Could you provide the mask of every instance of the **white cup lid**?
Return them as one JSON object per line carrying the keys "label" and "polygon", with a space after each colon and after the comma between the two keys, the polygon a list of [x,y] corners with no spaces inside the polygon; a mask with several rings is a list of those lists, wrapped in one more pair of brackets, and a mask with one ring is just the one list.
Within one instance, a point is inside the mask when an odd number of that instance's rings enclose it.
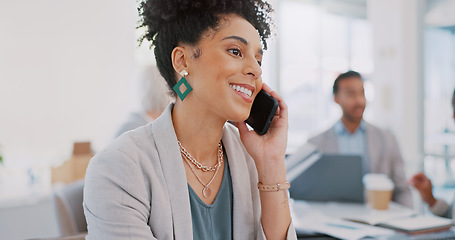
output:
{"label": "white cup lid", "polygon": [[363,176],[363,183],[366,189],[369,190],[393,190],[394,188],[394,183],[384,174],[372,173],[368,173]]}

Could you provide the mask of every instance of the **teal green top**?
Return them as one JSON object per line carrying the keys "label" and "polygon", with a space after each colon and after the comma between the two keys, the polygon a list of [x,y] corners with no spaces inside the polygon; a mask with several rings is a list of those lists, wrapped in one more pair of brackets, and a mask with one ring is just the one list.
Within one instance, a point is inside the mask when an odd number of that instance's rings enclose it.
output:
{"label": "teal green top", "polygon": [[232,182],[228,165],[226,154],[224,155],[225,163],[225,169],[221,185],[214,202],[210,205],[205,204],[194,191],[188,183],[191,213],[192,219],[193,239],[202,240],[214,240],[212,239],[222,240],[227,239],[232,240],[232,229],[233,197]]}

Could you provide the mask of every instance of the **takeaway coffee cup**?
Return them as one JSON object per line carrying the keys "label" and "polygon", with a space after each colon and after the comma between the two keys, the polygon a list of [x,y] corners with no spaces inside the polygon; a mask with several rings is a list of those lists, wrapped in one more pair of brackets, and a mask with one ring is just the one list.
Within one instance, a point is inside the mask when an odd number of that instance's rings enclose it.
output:
{"label": "takeaway coffee cup", "polygon": [[382,174],[369,173],[364,175],[363,179],[363,183],[366,191],[366,196],[367,204],[374,209],[379,210],[387,210],[392,197],[392,193],[394,188],[394,184],[386,175]]}

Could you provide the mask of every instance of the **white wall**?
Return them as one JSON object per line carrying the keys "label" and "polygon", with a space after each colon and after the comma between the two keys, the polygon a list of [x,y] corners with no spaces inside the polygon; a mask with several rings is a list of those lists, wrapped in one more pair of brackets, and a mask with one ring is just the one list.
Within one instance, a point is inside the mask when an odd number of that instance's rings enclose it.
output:
{"label": "white wall", "polygon": [[24,165],[64,160],[70,153],[73,141],[88,140],[92,142],[94,150],[99,150],[111,141],[115,131],[133,105],[130,99],[134,99],[132,79],[135,73],[134,51],[137,44],[135,37],[135,28],[137,19],[136,2],[117,0],[80,1],[70,0],[21,0],[2,0],[0,4],[0,143],[7,165],[14,163]]}
{"label": "white wall", "polygon": [[376,124],[392,131],[397,137],[407,168],[408,176],[418,170],[422,155],[422,129],[423,125],[421,83],[422,79],[421,62],[422,57],[421,34],[419,15],[423,5],[423,0],[367,0],[368,18],[372,25],[373,31],[375,63],[375,70],[371,77],[376,89],[376,100],[371,106],[374,110],[376,118]]}

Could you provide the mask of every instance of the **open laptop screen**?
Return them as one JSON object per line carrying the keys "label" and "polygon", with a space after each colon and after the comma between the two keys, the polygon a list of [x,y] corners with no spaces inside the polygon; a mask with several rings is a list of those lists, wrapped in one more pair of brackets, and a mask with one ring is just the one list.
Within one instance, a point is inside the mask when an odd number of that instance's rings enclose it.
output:
{"label": "open laptop screen", "polygon": [[[292,167],[292,169],[288,169],[288,173],[293,174],[292,179],[289,179],[291,183],[290,196],[295,199],[311,201],[327,201],[350,202],[364,202],[364,193],[362,181],[362,161],[360,156],[348,155],[333,155],[319,154],[318,159],[314,160],[312,164],[305,163],[308,159]],[[299,168],[299,165],[308,165],[298,173],[291,170]]]}

